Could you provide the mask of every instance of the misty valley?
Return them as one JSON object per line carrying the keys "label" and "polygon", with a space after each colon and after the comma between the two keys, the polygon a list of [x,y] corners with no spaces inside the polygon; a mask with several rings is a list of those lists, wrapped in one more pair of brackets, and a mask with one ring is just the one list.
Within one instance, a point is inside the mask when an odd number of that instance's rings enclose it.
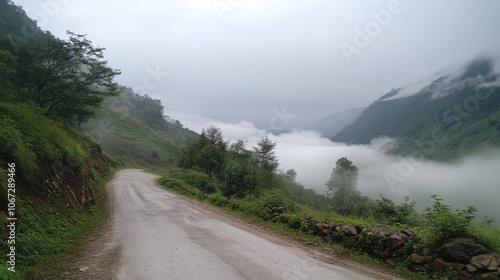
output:
{"label": "misty valley", "polygon": [[[438,279],[500,279],[500,52],[500,41],[484,32],[497,17],[498,3],[459,4],[398,1],[376,1],[372,3],[334,3],[318,0],[306,3],[195,0],[175,3],[107,3],[87,2],[0,0],[0,279]],[[442,23],[441,10],[451,5],[458,11]],[[453,35],[456,28],[464,33],[444,40],[437,29]],[[475,20],[468,25],[461,19],[469,12]],[[90,22],[88,16],[95,12],[96,24]],[[442,42],[434,47],[431,51],[428,42]],[[423,10],[429,21],[422,20]]]}

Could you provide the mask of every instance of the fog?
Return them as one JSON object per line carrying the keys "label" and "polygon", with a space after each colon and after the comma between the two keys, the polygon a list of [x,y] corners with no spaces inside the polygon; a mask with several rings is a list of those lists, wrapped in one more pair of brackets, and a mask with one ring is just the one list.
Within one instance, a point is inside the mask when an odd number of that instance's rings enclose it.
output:
{"label": "fog", "polygon": [[[487,148],[482,152],[465,156],[452,163],[440,163],[432,161],[418,161],[414,159],[387,154],[386,150],[395,143],[391,138],[377,138],[369,145],[348,145],[341,143],[335,143],[313,131],[294,131],[289,133],[280,135],[269,135],[273,141],[277,142],[276,152],[280,163],[279,169],[285,171],[293,168],[298,173],[297,180],[307,188],[311,188],[320,193],[324,193],[326,189],[325,185],[337,160],[341,157],[348,157],[359,169],[358,190],[372,198],[377,198],[380,194],[401,203],[406,195],[417,201],[417,210],[422,210],[432,203],[430,196],[437,193],[449,204],[457,208],[464,208],[470,205],[478,207],[478,219],[483,215],[487,215],[495,220],[495,225],[500,223],[500,149]],[[233,141],[240,139],[247,141],[247,148],[252,148],[261,136],[265,135],[266,131],[258,129],[252,122],[229,123],[211,120],[199,116],[177,115],[183,119],[184,124],[198,132],[209,125],[214,124],[221,128],[226,139]]]}

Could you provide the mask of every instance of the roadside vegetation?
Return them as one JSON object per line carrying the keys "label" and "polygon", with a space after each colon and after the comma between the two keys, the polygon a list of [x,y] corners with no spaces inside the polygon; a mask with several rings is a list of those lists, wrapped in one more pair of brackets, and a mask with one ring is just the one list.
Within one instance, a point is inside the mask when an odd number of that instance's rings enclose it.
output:
{"label": "roadside vegetation", "polygon": [[[23,10],[9,1],[0,1],[0,211],[0,250],[2,257],[0,264],[0,279],[47,279],[65,265],[63,261],[81,254],[85,241],[82,237],[98,227],[104,216],[103,200],[104,202],[103,183],[121,164],[118,160],[102,151],[99,143],[79,131],[78,127],[87,121],[101,105],[105,99],[118,94],[118,86],[112,81],[119,71],[108,67],[103,57],[104,49],[95,47],[85,36],[69,32],[66,40],[54,38],[50,33],[41,31],[33,21],[27,17]],[[17,218],[15,225],[15,242],[7,243],[12,232],[7,228],[8,218]],[[15,264],[7,264],[7,254],[11,252],[11,247],[15,247]],[[10,165],[15,165],[15,172],[8,171]],[[8,182],[12,187],[9,193]]]}
{"label": "roadside vegetation", "polygon": [[[500,230],[491,228],[491,219],[476,220],[476,208],[471,206],[465,209],[454,209],[436,195],[432,196],[434,204],[421,213],[415,210],[416,203],[408,197],[403,203],[395,203],[382,195],[377,199],[369,199],[356,189],[358,170],[354,163],[346,158],[340,158],[333,167],[330,178],[325,184],[328,190],[324,196],[306,188],[294,180],[297,175],[294,170],[282,171],[278,169],[279,164],[274,152],[276,144],[265,135],[254,149],[247,149],[243,140],[231,143],[224,140],[221,130],[214,125],[204,129],[198,140],[189,144],[183,149],[179,167],[162,171],[159,182],[167,188],[188,196],[222,208],[288,233],[297,234],[304,240],[319,240],[322,244],[341,245],[359,256],[368,256],[379,261],[411,278],[426,279],[448,276],[451,280],[458,276],[457,271],[450,267],[440,272],[433,271],[432,266],[419,265],[412,263],[411,256],[430,256],[449,239],[459,237],[468,238],[485,246],[493,252],[500,253]],[[393,240],[395,245],[391,247]]]}

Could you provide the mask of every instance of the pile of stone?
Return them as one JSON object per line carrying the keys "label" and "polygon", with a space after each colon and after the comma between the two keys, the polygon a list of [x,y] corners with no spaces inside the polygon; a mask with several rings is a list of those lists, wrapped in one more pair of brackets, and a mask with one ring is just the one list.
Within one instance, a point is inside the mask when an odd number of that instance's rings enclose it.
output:
{"label": "pile of stone", "polygon": [[[302,221],[302,226],[308,228],[311,232],[324,240],[342,244],[363,251],[392,265],[399,261],[404,261],[408,260],[411,264],[409,268],[418,272],[433,272],[443,274],[453,270],[460,280],[471,279],[487,280],[492,279],[500,279],[500,255],[492,252],[480,244],[470,239],[462,238],[449,239],[430,256],[422,256],[415,253],[413,245],[418,244],[419,240],[418,236],[410,230],[404,229],[396,231],[380,226],[376,226],[369,229],[358,225],[350,227],[336,223],[327,224],[316,218],[310,218]],[[273,212],[278,213],[277,209]]]}
{"label": "pile of stone", "polygon": [[271,219],[274,223],[275,222],[280,218],[281,214],[285,213],[285,211],[284,207],[272,207],[270,210]]}
{"label": "pile of stone", "polygon": [[458,279],[480,279],[484,280],[495,279],[500,279],[500,255],[492,252],[480,244],[470,239],[464,238],[455,238],[448,240],[436,251],[434,255],[425,257],[414,254],[410,255],[411,262],[414,266],[416,270],[431,270],[439,273],[443,273],[450,269],[457,271],[458,275]]}

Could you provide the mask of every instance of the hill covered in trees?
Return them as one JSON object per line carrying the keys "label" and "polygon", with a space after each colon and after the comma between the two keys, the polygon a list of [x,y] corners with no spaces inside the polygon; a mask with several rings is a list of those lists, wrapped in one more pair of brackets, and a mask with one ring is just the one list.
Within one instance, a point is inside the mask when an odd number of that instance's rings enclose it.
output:
{"label": "hill covered in trees", "polygon": [[494,67],[492,59],[484,58],[472,62],[457,76],[448,75],[437,78],[430,84],[410,96],[405,96],[401,89],[394,89],[370,105],[353,123],[337,133],[333,140],[354,144],[366,144],[380,136],[387,136],[398,139],[398,146],[392,151],[401,154],[440,160],[454,159],[464,154],[489,146],[500,146],[500,90],[498,74],[494,73]]}

